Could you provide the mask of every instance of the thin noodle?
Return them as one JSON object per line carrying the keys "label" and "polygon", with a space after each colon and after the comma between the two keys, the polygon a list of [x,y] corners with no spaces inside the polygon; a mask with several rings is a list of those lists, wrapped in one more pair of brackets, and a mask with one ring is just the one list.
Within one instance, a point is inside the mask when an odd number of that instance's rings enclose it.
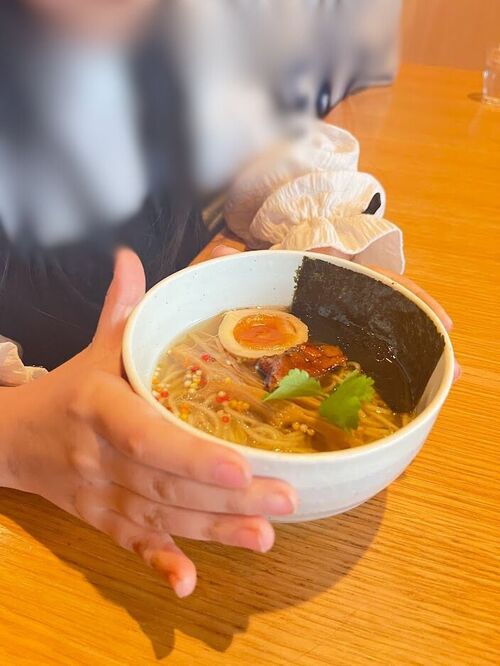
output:
{"label": "thin noodle", "polygon": [[[300,453],[347,448],[374,441],[396,431],[411,420],[411,415],[394,414],[377,394],[372,402],[364,405],[360,413],[360,425],[355,431],[345,432],[318,416],[321,398],[311,397],[269,402],[263,402],[264,392],[262,380],[251,362],[240,361],[226,352],[215,333],[220,317],[190,332],[159,360],[158,385],[168,386],[168,408],[175,414],[201,430],[226,440],[270,450]],[[355,370],[360,370],[359,363],[349,362],[347,366],[329,374],[321,380],[325,393],[330,392]],[[186,385],[186,371],[193,366],[200,368],[205,383],[192,395]],[[222,391],[228,394],[229,399],[248,403],[248,410],[240,411],[230,404],[218,402],[218,394]],[[296,422],[314,430],[313,436],[293,427]]]}

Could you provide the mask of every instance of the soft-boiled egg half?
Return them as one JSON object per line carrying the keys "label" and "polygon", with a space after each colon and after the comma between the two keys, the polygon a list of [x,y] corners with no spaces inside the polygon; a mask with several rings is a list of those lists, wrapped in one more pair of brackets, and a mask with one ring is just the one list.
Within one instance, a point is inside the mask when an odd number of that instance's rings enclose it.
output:
{"label": "soft-boiled egg half", "polygon": [[230,311],[226,313],[219,327],[218,334],[220,342],[228,352],[238,357],[251,359],[280,354],[292,347],[306,342],[308,338],[308,327],[296,317],[286,312],[278,310],[253,308]]}

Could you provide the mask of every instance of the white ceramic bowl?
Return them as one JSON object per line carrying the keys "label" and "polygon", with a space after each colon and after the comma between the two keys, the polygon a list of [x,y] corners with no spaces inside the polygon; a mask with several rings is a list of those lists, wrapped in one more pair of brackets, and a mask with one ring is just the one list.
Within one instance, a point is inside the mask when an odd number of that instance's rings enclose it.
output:
{"label": "white ceramic bowl", "polygon": [[271,251],[267,250],[228,256],[182,270],[160,282],[148,292],[129,319],[123,343],[123,359],[128,378],[133,388],[168,420],[200,437],[222,443],[239,451],[249,460],[255,474],[280,478],[290,482],[299,492],[299,507],[297,513],[285,522],[297,522],[325,517],[346,511],[366,501],[386,487],[403,472],[419,451],[428,435],[451,387],[453,377],[454,357],[450,340],[442,324],[426,304],[402,286],[364,267],[331,257],[321,256],[323,260],[372,277],[390,286],[417,304],[432,319],[445,341],[445,349],[418,406],[416,419],[396,433],[379,441],[353,449],[313,454],[288,454],[265,451],[228,443],[194,429],[161,406],[150,393],[150,381],[156,364],[163,351],[180,335],[192,326],[228,309],[258,306],[282,306],[292,303],[294,276],[305,254],[319,260],[319,255],[300,252]]}

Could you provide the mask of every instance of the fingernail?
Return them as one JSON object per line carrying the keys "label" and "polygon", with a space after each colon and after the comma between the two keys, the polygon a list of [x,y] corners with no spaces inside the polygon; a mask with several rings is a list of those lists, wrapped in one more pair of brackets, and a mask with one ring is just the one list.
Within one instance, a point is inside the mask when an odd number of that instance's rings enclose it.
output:
{"label": "fingernail", "polygon": [[249,528],[240,528],[236,533],[235,537],[236,545],[256,551],[263,552],[264,546],[260,532],[257,530]]}
{"label": "fingernail", "polygon": [[283,493],[275,493],[266,497],[264,501],[264,511],[267,513],[277,515],[291,514],[297,509],[291,497]]}
{"label": "fingernail", "polygon": [[218,464],[215,468],[213,476],[215,482],[220,485],[230,488],[242,488],[247,486],[251,479],[250,474],[239,466],[233,463],[223,462]]}
{"label": "fingernail", "polygon": [[188,580],[184,580],[179,578],[174,574],[170,574],[168,577],[169,584],[170,584],[177,597],[182,598],[188,596],[191,592],[191,586]]}
{"label": "fingernail", "polygon": [[237,253],[236,252],[236,250],[232,251],[232,250],[233,249],[228,246],[220,244],[215,247],[214,247],[211,253],[211,257],[225,256],[229,254]]}
{"label": "fingernail", "polygon": [[449,334],[453,329],[453,321],[450,317],[446,315],[443,319],[443,323],[446,330]]}
{"label": "fingernail", "polygon": [[233,541],[234,544],[257,552],[264,553],[268,551],[272,548],[274,541],[274,533],[273,528],[261,530],[247,527],[239,529],[235,534]]}

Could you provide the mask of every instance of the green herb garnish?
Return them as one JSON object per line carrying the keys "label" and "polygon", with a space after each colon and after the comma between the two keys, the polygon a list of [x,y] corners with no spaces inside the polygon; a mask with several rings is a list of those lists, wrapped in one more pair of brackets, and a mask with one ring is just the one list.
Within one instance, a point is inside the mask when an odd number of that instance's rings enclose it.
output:
{"label": "green herb garnish", "polygon": [[345,430],[349,430],[356,429],[359,425],[359,413],[363,404],[372,400],[374,396],[373,379],[356,371],[351,374],[321,403],[319,412],[322,417],[341,428]]}
{"label": "green herb garnish", "polygon": [[[359,372],[355,371],[343,380],[320,404],[319,413],[323,418],[344,430],[353,430],[359,426],[359,413],[363,404],[372,400],[374,396],[373,379]],[[263,398],[264,401],[273,400],[289,399],[301,397],[321,397],[325,395],[320,383],[317,379],[312,378],[306,370],[292,369],[279,383],[277,388]]]}
{"label": "green herb garnish", "polygon": [[324,394],[320,383],[317,379],[311,378],[307,371],[296,369],[291,369],[288,373],[279,383],[276,389],[264,397],[264,401],[295,398],[299,397],[318,396]]}

